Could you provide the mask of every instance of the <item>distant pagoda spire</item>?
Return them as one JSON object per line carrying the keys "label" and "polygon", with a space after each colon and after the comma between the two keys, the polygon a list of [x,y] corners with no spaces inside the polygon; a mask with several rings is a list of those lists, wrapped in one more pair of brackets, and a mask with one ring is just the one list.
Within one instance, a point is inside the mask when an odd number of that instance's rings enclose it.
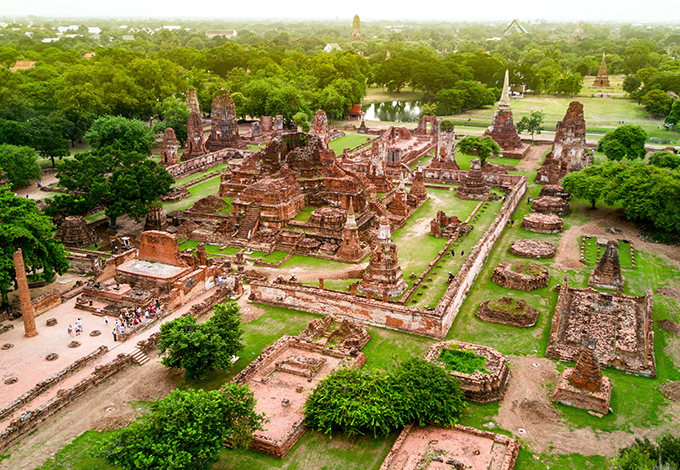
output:
{"label": "distant pagoda spire", "polygon": [[506,68],[505,74],[504,81],[501,98],[498,104],[499,109],[510,110],[509,85],[509,72]]}

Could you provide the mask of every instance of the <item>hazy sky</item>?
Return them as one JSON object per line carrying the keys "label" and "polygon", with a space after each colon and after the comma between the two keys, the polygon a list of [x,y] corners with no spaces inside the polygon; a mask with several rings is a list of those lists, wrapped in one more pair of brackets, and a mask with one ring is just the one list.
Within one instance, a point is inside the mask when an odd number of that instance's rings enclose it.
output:
{"label": "hazy sky", "polygon": [[617,0],[572,0],[568,1],[530,0],[513,1],[509,0],[462,1],[440,0],[420,1],[408,0],[348,0],[333,2],[326,0],[257,0],[253,1],[215,0],[190,1],[181,0],[4,0],[0,6],[0,16],[28,15],[55,17],[103,17],[122,18],[135,17],[180,18],[205,17],[222,19],[237,18],[261,18],[350,19],[356,12],[364,20],[387,19],[417,20],[424,19],[477,21],[492,20],[509,21],[516,17],[521,20],[538,19],[569,21],[582,20],[592,22],[604,20],[608,21],[680,23],[680,0]]}

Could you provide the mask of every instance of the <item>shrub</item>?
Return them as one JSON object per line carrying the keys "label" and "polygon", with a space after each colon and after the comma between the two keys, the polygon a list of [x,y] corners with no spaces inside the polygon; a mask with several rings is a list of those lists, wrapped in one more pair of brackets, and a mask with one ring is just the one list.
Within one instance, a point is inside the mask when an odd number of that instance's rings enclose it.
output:
{"label": "shrub", "polygon": [[485,367],[487,359],[486,357],[478,355],[469,350],[454,349],[442,348],[439,358],[439,361],[444,363],[447,369],[466,374],[473,374],[477,371],[488,374],[489,372]]}
{"label": "shrub", "polygon": [[413,421],[422,426],[432,421],[447,427],[456,423],[464,406],[463,394],[460,390],[458,381],[443,368],[420,359],[410,359],[392,371],[366,371],[343,368],[325,377],[317,386],[305,404],[305,417],[308,425],[327,434],[338,431],[348,435],[360,435],[371,433],[375,436],[387,434]]}

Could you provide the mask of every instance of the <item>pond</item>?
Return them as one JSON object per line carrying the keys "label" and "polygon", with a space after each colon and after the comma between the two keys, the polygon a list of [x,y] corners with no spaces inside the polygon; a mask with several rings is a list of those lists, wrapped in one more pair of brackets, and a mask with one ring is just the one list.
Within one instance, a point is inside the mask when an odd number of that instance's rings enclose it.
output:
{"label": "pond", "polygon": [[420,117],[422,101],[388,101],[386,102],[380,102],[372,103],[363,109],[365,113],[364,118],[366,120],[397,122],[416,122]]}

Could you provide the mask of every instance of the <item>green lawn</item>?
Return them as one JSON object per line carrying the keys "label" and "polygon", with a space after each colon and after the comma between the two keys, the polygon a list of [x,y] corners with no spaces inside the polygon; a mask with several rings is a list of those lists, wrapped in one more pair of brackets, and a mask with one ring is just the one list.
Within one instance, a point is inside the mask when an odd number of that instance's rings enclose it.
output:
{"label": "green lawn", "polygon": [[185,210],[192,206],[198,200],[209,195],[218,193],[220,179],[219,175],[200,183],[189,189],[191,196],[189,197],[173,203],[164,203],[163,206],[166,214],[178,210]]}
{"label": "green lawn", "polygon": [[345,136],[332,141],[329,144],[330,149],[334,151],[336,156],[341,155],[346,147],[347,149],[352,148],[362,143],[366,142],[374,136],[368,136],[364,134],[359,134],[355,132],[343,131],[345,134]]}

